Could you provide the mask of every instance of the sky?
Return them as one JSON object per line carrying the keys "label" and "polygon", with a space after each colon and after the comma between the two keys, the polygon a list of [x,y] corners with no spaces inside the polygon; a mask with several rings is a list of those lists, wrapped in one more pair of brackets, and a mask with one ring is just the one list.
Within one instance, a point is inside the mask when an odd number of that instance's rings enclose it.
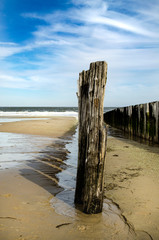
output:
{"label": "sky", "polygon": [[77,82],[79,74],[82,70],[88,70],[91,62],[100,61],[106,61],[108,65],[107,81],[105,93],[104,106],[108,107],[117,106],[125,106],[154,101],[159,100],[159,0],[117,0],[18,0],[0,0],[0,106],[77,106]]}

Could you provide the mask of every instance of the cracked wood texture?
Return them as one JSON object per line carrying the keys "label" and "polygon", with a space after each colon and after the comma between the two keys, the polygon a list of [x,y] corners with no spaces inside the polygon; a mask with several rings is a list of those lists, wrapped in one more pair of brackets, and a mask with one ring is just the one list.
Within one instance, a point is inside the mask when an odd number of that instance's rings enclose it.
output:
{"label": "cracked wood texture", "polygon": [[84,212],[90,214],[102,212],[103,203],[104,185],[104,179],[103,179],[105,159],[106,157],[106,148],[107,138],[106,127],[103,121],[103,104],[105,91],[105,87],[107,78],[107,64],[103,61],[99,61],[90,64],[90,70],[86,71],[82,71],[79,75],[78,88],[79,126],[78,153],[78,162],[77,177],[75,197],[75,204],[81,204]]}

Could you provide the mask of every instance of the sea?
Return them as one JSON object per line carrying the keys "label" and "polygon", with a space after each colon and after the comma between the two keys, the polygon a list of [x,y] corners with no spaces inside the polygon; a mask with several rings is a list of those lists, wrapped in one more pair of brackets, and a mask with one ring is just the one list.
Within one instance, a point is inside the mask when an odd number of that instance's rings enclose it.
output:
{"label": "sea", "polygon": [[[73,116],[77,117],[78,115],[78,107],[0,107],[0,117],[19,117],[17,116],[24,117],[37,117],[42,116],[40,117],[46,116],[44,117],[55,116]],[[107,112],[114,109],[114,107],[104,107],[104,112]]]}

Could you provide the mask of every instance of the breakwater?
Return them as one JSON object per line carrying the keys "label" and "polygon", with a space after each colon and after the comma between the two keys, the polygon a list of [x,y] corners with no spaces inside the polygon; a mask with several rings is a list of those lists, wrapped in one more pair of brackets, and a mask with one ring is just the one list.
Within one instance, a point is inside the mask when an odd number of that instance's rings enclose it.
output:
{"label": "breakwater", "polygon": [[154,142],[159,143],[159,101],[155,101],[157,102],[151,102],[149,103],[130,106],[119,108],[117,108],[104,114],[104,119],[106,123],[116,128],[118,128],[130,134],[131,135],[140,137],[148,140]]}

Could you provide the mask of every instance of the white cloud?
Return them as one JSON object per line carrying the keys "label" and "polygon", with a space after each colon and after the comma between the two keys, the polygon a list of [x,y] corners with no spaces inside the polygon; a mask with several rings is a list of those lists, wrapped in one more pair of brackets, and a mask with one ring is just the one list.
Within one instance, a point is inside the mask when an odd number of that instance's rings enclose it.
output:
{"label": "white cloud", "polygon": [[13,42],[0,42],[0,45],[5,46],[17,46],[17,44]]}
{"label": "white cloud", "polygon": [[0,45],[0,59],[3,59],[10,56],[23,52],[27,51],[31,51],[34,47],[35,49],[35,43],[33,46],[32,44],[24,45],[22,46],[15,43],[5,42],[1,42]]}
{"label": "white cloud", "polygon": [[24,79],[19,77],[8,75],[4,75],[0,73],[0,87],[4,88],[8,88],[25,89],[29,87],[29,86],[28,82]]}
{"label": "white cloud", "polygon": [[[74,1],[73,2],[75,6],[65,11],[59,11],[47,14],[40,15],[36,13],[26,13],[22,15],[26,18],[33,18],[40,19],[46,22],[46,25],[38,26],[32,34],[32,39],[27,41],[23,46],[17,45],[13,43],[3,44],[0,43],[0,58],[5,60],[6,57],[19,53],[31,51],[33,58],[23,59],[23,64],[30,66],[31,70],[24,70],[20,74],[16,69],[19,63],[13,63],[12,71],[10,72],[10,76],[14,76],[13,79],[1,78],[1,84],[12,87],[17,86],[23,88],[46,88],[55,90],[60,92],[65,91],[71,92],[70,88],[72,88],[72,97],[76,89],[78,73],[84,69],[88,69],[90,61],[105,60],[108,62],[108,86],[106,90],[110,99],[106,96],[105,105],[107,101],[111,105],[118,98],[122,104],[128,98],[131,102],[133,97],[139,100],[145,99],[149,89],[145,87],[145,83],[150,86],[151,92],[149,93],[150,99],[158,95],[154,86],[158,87],[157,83],[159,75],[158,69],[159,63],[159,25],[157,12],[158,6],[155,1],[140,3],[136,1],[129,1],[123,6],[123,1],[85,0]],[[141,88],[144,92],[141,99]],[[20,77],[18,81],[15,76]],[[133,96],[133,91],[137,94]],[[155,91],[154,96],[152,91]]]}

